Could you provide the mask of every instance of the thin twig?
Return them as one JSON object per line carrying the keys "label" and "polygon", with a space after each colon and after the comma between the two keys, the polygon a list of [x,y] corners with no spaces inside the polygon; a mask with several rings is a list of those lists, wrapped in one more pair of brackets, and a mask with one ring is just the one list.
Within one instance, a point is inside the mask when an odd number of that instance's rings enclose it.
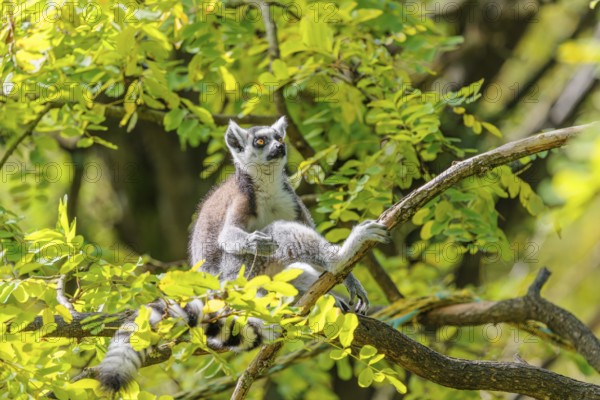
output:
{"label": "thin twig", "polygon": [[17,139],[16,141],[11,144],[5,153],[0,161],[0,169],[1,171],[8,159],[21,143],[28,137],[33,134],[34,131],[38,124],[41,120],[53,106],[50,104],[46,104],[45,108],[38,114],[34,120],[29,123],[21,135]]}
{"label": "thin twig", "polygon": [[[314,150],[306,140],[291,117],[286,104],[283,87],[279,87],[273,94],[273,98],[278,114],[288,116],[288,126],[286,130],[287,135],[293,145],[304,158],[309,158],[316,154]],[[268,52],[270,60],[270,68],[275,60],[280,59],[280,53],[279,44],[277,36],[277,27],[273,19],[270,8],[268,3],[262,0],[258,0],[258,6],[262,16],[265,29],[265,33],[268,44]]]}
{"label": "thin twig", "polygon": [[383,291],[389,303],[392,303],[404,297],[396,285],[379,262],[372,253],[369,253],[363,261],[372,277],[378,284]]}
{"label": "thin twig", "polygon": [[64,290],[64,286],[66,278],[66,275],[62,274],[57,280],[56,287],[56,298],[59,304],[60,304],[67,308],[72,315],[77,315],[78,313],[74,308],[73,304],[69,301],[65,294]]}

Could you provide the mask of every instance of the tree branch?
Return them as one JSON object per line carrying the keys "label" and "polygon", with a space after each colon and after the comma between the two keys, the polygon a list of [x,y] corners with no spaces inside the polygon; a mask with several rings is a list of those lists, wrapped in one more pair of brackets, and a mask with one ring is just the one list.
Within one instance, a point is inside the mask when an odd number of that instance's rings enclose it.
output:
{"label": "tree branch", "polygon": [[578,381],[528,364],[484,361],[471,361],[444,356],[411,339],[382,322],[368,317],[359,316],[359,324],[354,333],[353,345],[360,346],[371,345],[377,348],[379,352],[385,354],[386,359],[399,365],[421,377],[444,386],[465,390],[491,390],[525,394],[536,399],[556,399],[567,400],[600,399],[600,386]]}
{"label": "tree branch", "polygon": [[57,280],[56,289],[56,298],[58,303],[63,306],[74,316],[79,314],[74,308],[72,303],[68,299],[65,294],[64,290],[64,286],[66,277],[63,273]]}
{"label": "tree branch", "polygon": [[43,110],[38,114],[34,120],[30,122],[22,134],[18,137],[16,141],[9,146],[5,153],[0,161],[0,169],[1,171],[8,159],[20,144],[24,140],[28,137],[33,134],[34,131],[38,124],[51,108],[53,108],[52,105],[47,104]]}
{"label": "tree branch", "polygon": [[[572,137],[593,126],[598,127],[599,123],[590,124],[565,128],[543,133],[506,144],[497,148],[462,161],[455,164],[427,183],[411,192],[400,201],[383,212],[378,220],[386,225],[389,230],[409,221],[416,212],[427,203],[458,182],[470,176],[484,173],[495,167],[544,151],[563,146]],[[343,280],[353,267],[377,243],[368,241],[340,269],[338,274],[325,273],[320,278],[305,294],[299,301],[298,305],[306,308],[305,313],[314,305],[317,299]]]}
{"label": "tree branch", "polygon": [[542,268],[529,288],[528,293],[522,297],[496,302],[468,303],[448,306],[435,309],[420,317],[418,321],[426,325],[441,326],[445,325],[458,326],[468,326],[502,322],[521,323],[531,320],[542,322],[557,335],[570,341],[578,352],[600,373],[600,341],[588,327],[568,311],[540,297],[540,290],[551,274],[546,268]]}
{"label": "tree branch", "polygon": [[[543,133],[506,144],[497,148],[457,163],[419,188],[411,192],[400,201],[382,213],[378,220],[386,225],[389,231],[400,224],[407,223],[420,208],[459,181],[473,175],[484,173],[494,167],[514,161],[526,156],[563,146],[569,138],[597,124],[598,123],[584,125],[566,128]],[[367,242],[342,266],[336,275],[328,272],[323,274],[305,293],[299,300],[296,305],[303,308],[301,314],[306,315],[319,298],[344,280],[353,267],[369,250],[375,246],[376,242]],[[252,382],[253,377],[261,365],[269,365],[277,350],[275,345],[265,345],[250,366],[248,374],[241,377],[238,386],[242,386],[246,389],[242,393],[247,393]],[[239,400],[244,397],[234,397]]]}
{"label": "tree branch", "polygon": [[[61,337],[82,339],[88,337],[113,337],[119,327],[129,320],[136,311],[128,310],[117,314],[107,314],[95,312],[89,313],[78,313],[74,314],[71,323],[67,323],[61,316],[54,316],[54,323],[49,326],[44,324],[42,317],[37,317],[31,322],[23,327],[9,324],[7,328],[7,333],[22,332],[29,332],[41,330],[44,337]],[[93,332],[101,323],[103,327],[101,331]],[[51,328],[56,328],[50,332],[46,332]]]}
{"label": "tree branch", "polygon": [[392,303],[404,297],[387,273],[372,253],[369,253],[363,261],[372,277],[378,284],[383,291],[389,303]]}
{"label": "tree branch", "polygon": [[[304,158],[310,158],[316,153],[300,132],[290,115],[287,107],[283,91],[284,87],[279,87],[273,94],[274,103],[278,114],[288,116],[288,125],[286,132],[292,144]],[[277,27],[273,20],[269,4],[263,0],[258,0],[258,7],[262,16],[265,29],[266,38],[269,46],[268,51],[270,62],[270,70],[273,61],[280,59],[280,53],[279,44],[277,36]],[[255,3],[250,3],[255,5]]]}

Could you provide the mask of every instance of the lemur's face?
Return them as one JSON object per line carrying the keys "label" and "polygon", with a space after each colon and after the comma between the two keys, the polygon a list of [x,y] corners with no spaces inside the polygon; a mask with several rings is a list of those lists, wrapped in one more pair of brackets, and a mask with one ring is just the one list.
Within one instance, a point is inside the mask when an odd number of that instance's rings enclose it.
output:
{"label": "lemur's face", "polygon": [[252,166],[275,165],[280,165],[282,169],[286,161],[285,129],[287,125],[285,117],[282,117],[271,126],[260,126],[243,129],[231,120],[226,133],[226,142],[235,161],[238,165],[250,167]]}

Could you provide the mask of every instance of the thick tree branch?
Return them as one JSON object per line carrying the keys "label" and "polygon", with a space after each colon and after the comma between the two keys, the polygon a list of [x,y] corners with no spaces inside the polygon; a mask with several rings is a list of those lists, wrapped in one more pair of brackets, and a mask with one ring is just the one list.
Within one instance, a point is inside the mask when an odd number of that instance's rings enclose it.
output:
{"label": "thick tree branch", "polygon": [[542,268],[525,296],[513,299],[496,302],[467,303],[448,306],[435,309],[420,317],[419,321],[423,324],[437,326],[449,325],[454,326],[468,326],[502,322],[521,323],[531,320],[542,322],[557,335],[570,341],[578,352],[600,373],[600,341],[591,330],[571,313],[542,298],[539,292],[551,273],[546,268]]}
{"label": "thick tree branch", "polygon": [[[353,344],[359,347],[369,344],[377,348],[379,352],[385,354],[388,361],[395,363],[424,378],[444,386],[467,390],[488,390],[521,393],[539,399],[584,400],[600,399],[600,386],[579,381],[524,363],[516,363],[481,361],[471,361],[444,356],[411,339],[384,323],[372,318],[359,316],[359,325],[354,333],[355,337]],[[218,380],[213,384],[176,396],[177,399],[209,398],[217,393],[230,389],[234,385],[228,377],[226,381]],[[254,375],[257,380],[287,367],[282,361],[286,356],[276,358],[274,367],[269,366],[261,369]]]}
{"label": "thick tree branch", "polygon": [[[78,313],[74,314],[71,323],[67,323],[61,316],[54,316],[54,324],[45,325],[43,321],[42,317],[37,317],[30,323],[23,327],[17,326],[13,324],[8,325],[8,333],[40,331],[44,337],[61,337],[82,339],[88,337],[112,337],[121,325],[128,321],[134,313],[133,309],[118,314],[90,313]],[[93,332],[101,323],[103,327],[99,332]]]}
{"label": "thick tree branch", "polygon": [[470,361],[444,356],[411,339],[382,322],[368,317],[359,316],[359,325],[355,331],[353,345],[360,346],[371,345],[377,348],[379,352],[385,354],[387,359],[428,380],[444,386],[465,390],[491,390],[525,394],[537,399],[585,400],[600,399],[600,386],[582,382],[528,364],[484,361]]}
{"label": "thick tree branch", "polygon": [[[483,173],[493,168],[519,159],[523,157],[563,146],[569,138],[593,126],[598,127],[597,123],[589,124],[561,129],[543,133],[506,144],[497,148],[457,163],[419,188],[411,192],[400,201],[388,209],[380,216],[379,221],[385,224],[390,230],[400,224],[407,223],[420,208],[459,181],[470,176]],[[330,273],[323,274],[299,300],[297,306],[303,307],[302,313],[306,315],[319,298],[344,280],[353,267],[377,243],[368,241],[340,269],[339,273],[335,275]],[[269,365],[277,351],[276,344],[264,346],[249,368],[248,374],[241,377],[238,385],[245,388],[236,399],[244,399],[243,395],[248,391],[256,371],[263,365]]]}

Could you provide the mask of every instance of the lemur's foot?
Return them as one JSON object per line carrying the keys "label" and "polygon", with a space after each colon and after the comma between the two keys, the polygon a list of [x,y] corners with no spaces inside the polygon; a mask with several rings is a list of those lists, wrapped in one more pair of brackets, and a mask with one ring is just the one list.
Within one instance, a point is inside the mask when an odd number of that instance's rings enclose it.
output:
{"label": "lemur's foot", "polygon": [[370,304],[368,298],[367,293],[360,282],[350,273],[345,280],[344,284],[348,291],[350,296],[349,303],[350,308],[356,313],[364,315],[368,309]]}
{"label": "lemur's foot", "polygon": [[274,241],[272,236],[259,231],[254,232],[249,234],[246,240],[245,247],[246,253],[251,254],[255,254],[261,256],[268,256],[274,253],[278,246],[277,242]]}
{"label": "lemur's foot", "polygon": [[365,220],[354,228],[357,236],[361,242],[373,241],[381,243],[387,243],[391,240],[390,238],[390,234],[385,225],[377,221],[373,220]]}

